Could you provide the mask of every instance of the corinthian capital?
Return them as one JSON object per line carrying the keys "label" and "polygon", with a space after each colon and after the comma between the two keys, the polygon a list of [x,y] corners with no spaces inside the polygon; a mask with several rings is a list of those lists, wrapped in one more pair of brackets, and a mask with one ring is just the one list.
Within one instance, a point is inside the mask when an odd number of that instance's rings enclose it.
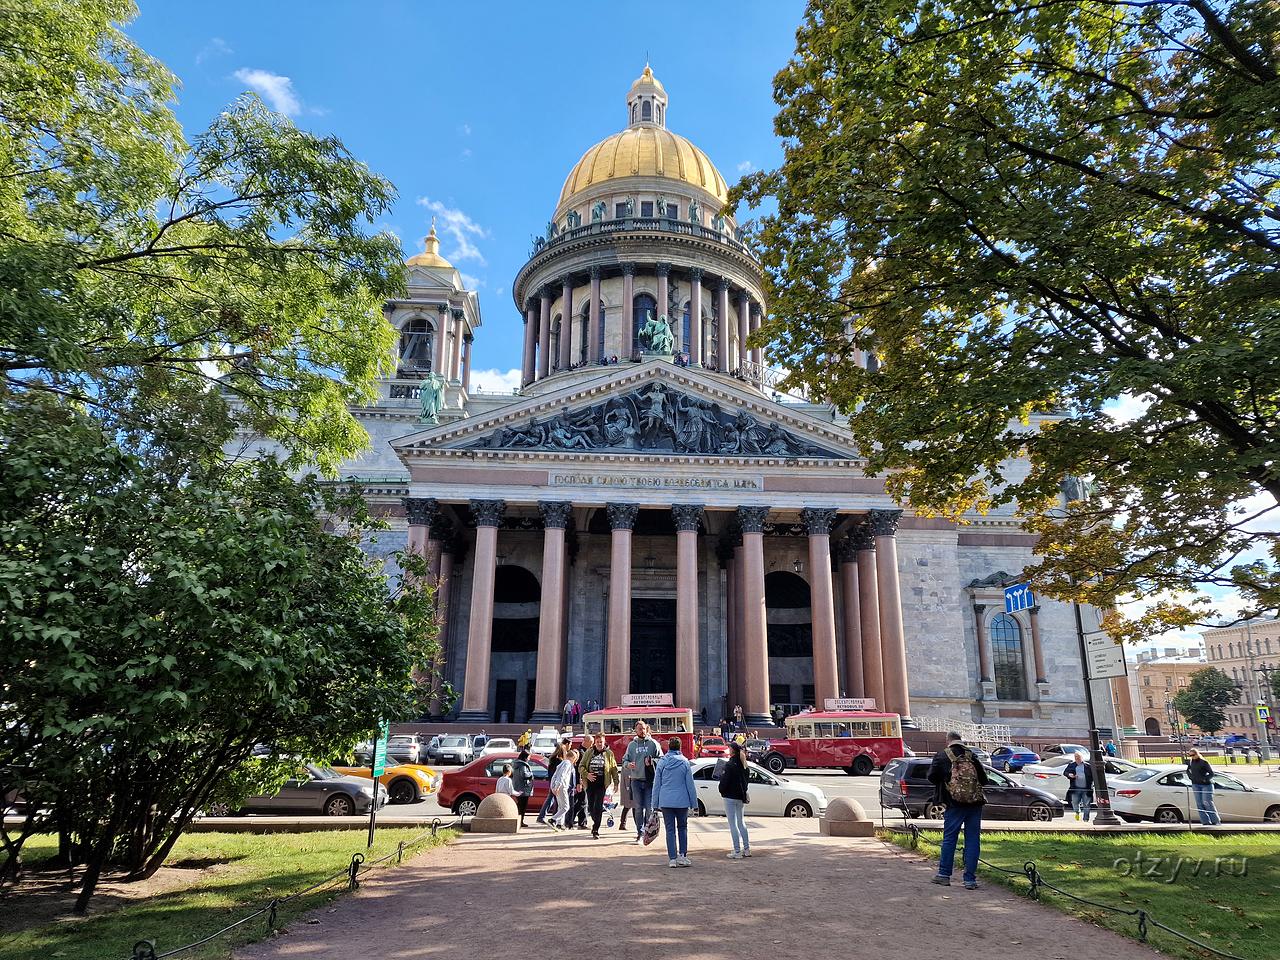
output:
{"label": "corinthian capital", "polygon": [[402,499],[402,503],[405,508],[409,526],[434,526],[439,513],[438,501],[434,498],[409,497]]}
{"label": "corinthian capital", "polygon": [[639,510],[639,505],[634,503],[609,503],[606,508],[611,529],[633,529]]}
{"label": "corinthian capital", "polygon": [[887,510],[870,510],[869,515],[870,526],[873,536],[895,536],[903,511],[899,509],[891,509]]}
{"label": "corinthian capital", "polygon": [[679,531],[697,531],[703,514],[704,509],[702,505],[677,504],[671,507],[676,528]]}
{"label": "corinthian capital", "polygon": [[807,531],[810,535],[821,534],[829,534],[833,522],[837,512],[834,508],[820,508],[806,507],[801,512],[801,517]]}
{"label": "corinthian capital", "polygon": [[737,512],[739,527],[743,533],[762,533],[770,508],[766,506],[739,506]]}
{"label": "corinthian capital", "polygon": [[485,526],[496,527],[500,525],[505,509],[505,500],[487,500],[471,499],[469,506],[476,527]]}

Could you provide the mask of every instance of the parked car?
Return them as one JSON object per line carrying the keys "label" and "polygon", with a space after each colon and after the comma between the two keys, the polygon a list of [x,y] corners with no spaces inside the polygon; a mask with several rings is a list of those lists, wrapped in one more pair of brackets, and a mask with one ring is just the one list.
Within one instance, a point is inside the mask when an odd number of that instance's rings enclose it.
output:
{"label": "parked car", "polygon": [[[983,748],[970,744],[964,744],[984,766],[991,767],[991,754]],[[903,754],[909,756],[917,756],[914,752]]]}
{"label": "parked car", "polygon": [[[1065,767],[1074,760],[1072,755],[1060,755],[1046,758],[1037,764],[1028,764],[1021,769],[1022,783],[1026,786],[1048,791],[1065,802],[1067,791],[1070,785],[1064,774]],[[1142,769],[1139,765],[1123,759],[1106,757],[1103,762],[1108,781],[1108,786],[1112,787],[1111,778],[1121,777],[1136,769]]]}
{"label": "parked car", "polygon": [[1027,764],[1039,762],[1040,758],[1037,754],[1027,748],[1015,745],[1001,745],[992,750],[990,755],[992,768],[999,771],[1016,772]]}
{"label": "parked car", "polygon": [[[1166,765],[1156,767],[1141,767],[1109,784],[1113,792],[1112,807],[1118,816],[1129,822],[1149,820],[1159,823],[1199,822],[1185,765]],[[1213,777],[1215,806],[1223,823],[1280,823],[1280,792],[1252,786],[1228,774],[1216,772]]]}
{"label": "parked car", "polygon": [[[378,780],[388,791],[390,804],[408,804],[428,799],[438,789],[441,776],[436,771],[429,767],[416,764],[399,764],[387,766]],[[367,780],[371,778],[371,766],[334,766],[334,770],[342,775],[362,778]]]}
{"label": "parked car", "polygon": [[[792,781],[773,774],[753,763],[747,763],[750,802],[745,811],[751,816],[820,817],[825,813],[828,801],[824,792],[817,787]],[[722,760],[711,758],[692,760],[692,770],[698,801],[698,815],[725,815],[724,799],[719,793],[717,768],[723,769]]]}
{"label": "parked car", "polygon": [[[941,820],[946,805],[935,801],[935,787],[926,777],[933,758],[915,757],[897,759],[890,762],[881,774],[879,796],[882,808],[902,810],[907,816]],[[1045,790],[1023,786],[1004,774],[988,769],[987,774],[989,782],[984,789],[985,798],[984,819],[1032,820],[1046,822],[1064,815],[1064,802]]]}
{"label": "parked car", "polygon": [[744,746],[747,754],[747,758],[750,762],[759,763],[769,748],[769,741],[761,738],[752,738],[745,741]]}
{"label": "parked car", "polygon": [[441,738],[440,742],[428,752],[428,762],[439,764],[447,763],[459,765],[469,763],[476,758],[470,738],[464,735],[448,735]]}
{"label": "parked car", "polygon": [[1223,737],[1217,736],[1206,735],[1200,737],[1195,741],[1197,746],[1208,747],[1218,747],[1225,746],[1225,741]]}
{"label": "parked car", "polygon": [[411,763],[416,764],[425,759],[425,754],[419,737],[415,735],[394,735],[389,738],[386,752],[388,759],[393,759],[399,763]]}
{"label": "parked car", "polygon": [[367,813],[376,795],[377,808],[381,809],[388,802],[388,792],[385,786],[358,777],[342,775],[330,767],[314,764],[304,764],[283,786],[276,794],[249,797],[239,805],[246,812],[271,813],[320,813],[330,816],[346,816]]}
{"label": "parked car", "polygon": [[553,753],[562,736],[561,732],[556,727],[544,727],[532,736],[530,747],[530,752],[549,757]]}
{"label": "parked car", "polygon": [[1081,752],[1087,761],[1091,755],[1091,751],[1089,747],[1080,744],[1072,743],[1060,743],[1048,746],[1042,752],[1042,757],[1061,756],[1072,757],[1075,752]]}
{"label": "parked car", "polygon": [[703,737],[698,753],[698,757],[709,758],[727,758],[729,754],[728,744],[723,737],[715,736]]}
{"label": "parked car", "polygon": [[[504,764],[510,763],[519,755],[513,751],[479,757],[460,769],[444,773],[441,785],[437,794],[437,802],[458,816],[474,816],[482,799],[496,792],[497,780],[501,777]],[[539,809],[549,792],[549,775],[544,757],[532,754],[529,759],[534,775],[534,790],[528,807],[533,810]]]}
{"label": "parked car", "polygon": [[481,756],[497,753],[518,753],[518,748],[514,740],[509,738],[490,738],[484,744],[479,752]]}

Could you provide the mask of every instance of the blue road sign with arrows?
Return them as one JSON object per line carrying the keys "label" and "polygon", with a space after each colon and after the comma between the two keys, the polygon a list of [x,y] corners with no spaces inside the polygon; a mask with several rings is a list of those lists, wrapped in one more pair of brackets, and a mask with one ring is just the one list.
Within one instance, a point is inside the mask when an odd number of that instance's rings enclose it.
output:
{"label": "blue road sign with arrows", "polygon": [[1005,612],[1011,613],[1030,608],[1036,604],[1029,582],[1006,587],[1004,591],[1005,605]]}

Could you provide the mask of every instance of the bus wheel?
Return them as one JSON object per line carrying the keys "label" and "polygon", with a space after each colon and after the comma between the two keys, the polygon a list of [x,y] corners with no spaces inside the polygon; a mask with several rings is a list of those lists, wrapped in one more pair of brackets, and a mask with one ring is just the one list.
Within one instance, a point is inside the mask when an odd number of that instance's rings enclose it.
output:
{"label": "bus wheel", "polygon": [[848,771],[855,776],[868,776],[873,772],[874,766],[873,762],[869,756],[861,755],[854,760]]}
{"label": "bus wheel", "polygon": [[786,767],[785,759],[779,754],[773,753],[764,758],[763,764],[771,773],[778,774],[782,774]]}

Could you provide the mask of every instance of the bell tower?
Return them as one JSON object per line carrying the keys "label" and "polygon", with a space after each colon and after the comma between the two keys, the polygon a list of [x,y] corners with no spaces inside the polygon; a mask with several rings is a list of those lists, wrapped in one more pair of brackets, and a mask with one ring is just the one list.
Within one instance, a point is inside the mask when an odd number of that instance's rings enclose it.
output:
{"label": "bell tower", "polygon": [[668,98],[663,86],[654,76],[647,62],[641,76],[634,81],[627,95],[628,125],[632,127],[650,125],[665,128],[666,113]]}

